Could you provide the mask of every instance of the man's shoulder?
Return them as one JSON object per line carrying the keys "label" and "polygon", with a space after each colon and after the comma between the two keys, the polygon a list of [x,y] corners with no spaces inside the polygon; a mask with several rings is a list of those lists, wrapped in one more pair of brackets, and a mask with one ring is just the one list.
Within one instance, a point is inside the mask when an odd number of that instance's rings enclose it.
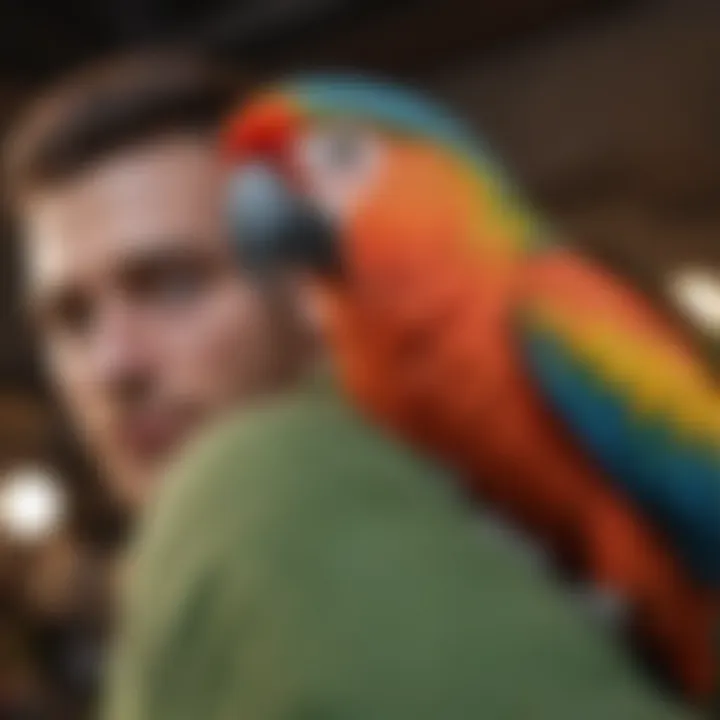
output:
{"label": "man's shoulder", "polygon": [[[309,524],[319,515],[356,516],[390,506],[433,514],[442,513],[459,501],[442,471],[364,420],[341,396],[330,381],[314,381],[252,407],[246,407],[216,423],[181,454],[165,478],[162,489],[147,517],[140,544],[156,544],[154,537],[172,538],[182,534],[182,528],[191,523],[198,535],[205,527],[216,535],[238,532],[240,516],[246,525],[283,526],[283,535],[291,541],[295,528]],[[228,534],[224,542],[234,543],[234,538]]]}
{"label": "man's shoulder", "polygon": [[[312,384],[239,411],[212,426],[176,460],[151,508],[147,511],[135,540],[129,600],[142,607],[138,615],[170,618],[180,612],[175,601],[202,586],[208,577],[222,578],[225,589],[242,585],[259,593],[264,584],[253,573],[282,582],[289,562],[315,576],[318,565],[326,562],[325,550],[355,543],[359,536],[374,536],[364,547],[374,547],[391,525],[390,535],[412,528],[424,536],[426,527],[434,527],[429,536],[448,538],[438,544],[442,548],[461,532],[456,513],[464,507],[440,471],[365,421],[337,394],[332,384]],[[283,594],[289,598],[299,589],[292,587]],[[162,588],[157,583],[159,574],[163,576]]]}
{"label": "man's shoulder", "polygon": [[253,494],[279,493],[295,498],[298,494],[351,495],[357,490],[416,496],[431,493],[434,502],[451,493],[441,470],[368,422],[348,404],[330,382],[317,382],[238,412],[212,428],[178,462],[168,485],[176,483],[179,494],[220,495],[249,492]]}

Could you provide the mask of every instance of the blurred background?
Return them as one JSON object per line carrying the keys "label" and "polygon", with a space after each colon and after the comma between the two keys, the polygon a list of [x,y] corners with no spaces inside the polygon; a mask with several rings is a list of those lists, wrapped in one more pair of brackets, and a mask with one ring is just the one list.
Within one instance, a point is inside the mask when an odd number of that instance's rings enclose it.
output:
{"label": "blurred background", "polygon": [[[710,348],[720,336],[720,8],[717,0],[661,0],[637,2],[598,0],[383,0],[62,0],[1,0],[0,5],[0,122],[5,128],[18,107],[53,78],[86,61],[124,48],[178,41],[200,44],[234,63],[243,82],[251,83],[296,69],[337,68],[369,69],[412,81],[456,106],[489,137],[534,199],[568,235],[640,281],[653,294],[684,313]],[[5,220],[0,251],[0,718],[86,718],[102,668],[102,640],[112,609],[117,572],[113,558],[124,537],[123,519],[85,466],[56,415],[34,365],[32,346],[15,303],[12,230]]]}

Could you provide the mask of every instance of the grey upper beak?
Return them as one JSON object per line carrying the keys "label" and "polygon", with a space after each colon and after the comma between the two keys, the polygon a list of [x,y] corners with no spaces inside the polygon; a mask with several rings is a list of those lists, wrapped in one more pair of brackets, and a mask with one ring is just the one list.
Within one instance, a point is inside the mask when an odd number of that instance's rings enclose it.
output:
{"label": "grey upper beak", "polygon": [[321,272],[335,272],[339,264],[335,234],[329,220],[307,202],[291,191],[278,173],[265,164],[258,163],[245,166],[234,175],[230,182],[228,201],[229,205],[228,211],[233,239],[244,263],[255,269],[267,269],[286,266],[299,266]]}

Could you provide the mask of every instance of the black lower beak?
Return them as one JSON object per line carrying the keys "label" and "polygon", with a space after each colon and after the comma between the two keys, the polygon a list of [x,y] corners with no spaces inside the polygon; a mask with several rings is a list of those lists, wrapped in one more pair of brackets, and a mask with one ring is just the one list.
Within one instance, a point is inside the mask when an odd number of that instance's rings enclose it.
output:
{"label": "black lower beak", "polygon": [[289,267],[296,267],[326,274],[337,273],[340,268],[338,245],[332,223],[319,210],[290,190],[279,174],[267,165],[258,163],[244,166],[231,180],[229,192],[229,214],[233,239],[244,264],[256,270]]}

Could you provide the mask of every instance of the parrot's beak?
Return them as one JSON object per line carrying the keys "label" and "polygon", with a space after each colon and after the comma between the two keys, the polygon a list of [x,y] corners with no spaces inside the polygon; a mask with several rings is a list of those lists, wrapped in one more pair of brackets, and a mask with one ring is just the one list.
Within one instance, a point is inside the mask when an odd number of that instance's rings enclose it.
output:
{"label": "parrot's beak", "polygon": [[240,254],[242,262],[254,269],[267,269],[293,267],[327,274],[339,272],[340,266],[336,234],[330,220],[308,202],[292,191],[279,173],[267,164],[256,163],[244,166],[233,175],[229,183],[228,210],[233,240]]}

